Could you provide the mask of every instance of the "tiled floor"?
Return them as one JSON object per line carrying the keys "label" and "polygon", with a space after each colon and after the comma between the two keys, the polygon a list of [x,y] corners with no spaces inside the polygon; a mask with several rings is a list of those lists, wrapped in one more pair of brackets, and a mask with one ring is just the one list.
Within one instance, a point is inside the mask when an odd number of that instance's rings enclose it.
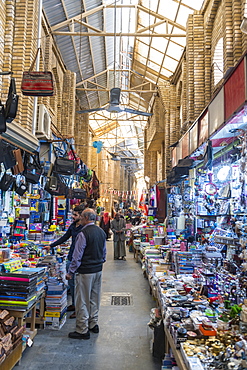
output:
{"label": "tiled floor", "polygon": [[[39,330],[32,347],[25,350],[20,365],[15,370],[99,370],[160,370],[162,365],[153,358],[150,350],[152,337],[152,331],[147,325],[150,318],[150,309],[156,305],[149,293],[149,286],[147,281],[143,276],[140,264],[134,262],[133,253],[127,252],[127,261],[113,261],[113,241],[108,241],[107,246],[107,261],[104,266],[102,289],[102,301],[99,318],[100,334],[91,333],[91,340],[76,340],[68,338],[68,333],[75,330],[75,319],[68,319],[62,329],[58,331],[44,330]],[[128,306],[113,306],[108,303],[107,293],[130,293],[133,297],[133,304]]]}

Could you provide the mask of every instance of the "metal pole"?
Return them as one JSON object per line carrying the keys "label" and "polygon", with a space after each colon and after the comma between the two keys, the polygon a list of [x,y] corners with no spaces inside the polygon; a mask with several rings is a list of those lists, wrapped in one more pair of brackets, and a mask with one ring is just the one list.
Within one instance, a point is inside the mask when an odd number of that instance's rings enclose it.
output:
{"label": "metal pole", "polygon": [[[43,0],[39,0],[39,7],[38,20],[37,39],[37,48],[40,48],[41,44],[41,40],[42,22],[42,10]],[[35,135],[36,131],[37,113],[38,101],[38,97],[34,97],[33,106],[33,111],[32,130],[32,134]],[[39,52],[37,57],[36,64],[36,69],[37,71],[39,70],[39,66],[40,54]]]}

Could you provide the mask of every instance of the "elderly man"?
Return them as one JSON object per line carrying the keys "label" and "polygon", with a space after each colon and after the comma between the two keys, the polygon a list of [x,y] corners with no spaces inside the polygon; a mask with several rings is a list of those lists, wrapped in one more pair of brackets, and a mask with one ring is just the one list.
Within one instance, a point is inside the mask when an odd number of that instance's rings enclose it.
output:
{"label": "elderly man", "polygon": [[114,251],[114,260],[120,259],[125,260],[126,260],[125,238],[126,222],[124,218],[121,218],[119,213],[116,213],[114,219],[111,223],[111,229],[113,233]]}
{"label": "elderly man", "polygon": [[75,300],[76,322],[76,331],[69,333],[69,337],[75,339],[90,339],[90,330],[95,333],[99,333],[98,318],[99,308],[100,302],[101,282],[103,264],[106,259],[106,234],[102,229],[95,225],[96,215],[95,210],[88,208],[81,213],[81,223],[83,227],[77,237],[71,263],[66,278],[70,280],[75,272]]}

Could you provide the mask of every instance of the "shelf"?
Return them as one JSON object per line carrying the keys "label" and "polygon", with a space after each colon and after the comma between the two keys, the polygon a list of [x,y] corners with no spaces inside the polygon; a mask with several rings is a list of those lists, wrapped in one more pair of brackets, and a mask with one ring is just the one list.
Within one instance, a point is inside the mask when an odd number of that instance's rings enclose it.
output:
{"label": "shelf", "polygon": [[20,342],[15,349],[11,352],[0,366],[1,370],[10,370],[20,361],[22,354],[22,342]]}

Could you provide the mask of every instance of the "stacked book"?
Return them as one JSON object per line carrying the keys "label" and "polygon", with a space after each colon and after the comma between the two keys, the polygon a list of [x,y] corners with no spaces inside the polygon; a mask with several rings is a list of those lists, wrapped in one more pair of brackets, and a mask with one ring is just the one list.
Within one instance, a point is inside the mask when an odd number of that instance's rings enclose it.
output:
{"label": "stacked book", "polygon": [[67,302],[67,289],[62,281],[55,277],[49,277],[47,283],[47,289],[45,303],[46,301],[45,322],[45,328],[52,329],[60,329],[64,324],[66,320]]}
{"label": "stacked book", "polygon": [[46,269],[42,268],[37,269],[35,268],[22,268],[13,272],[1,273],[0,276],[0,308],[5,309],[20,310],[24,311],[28,309],[33,305],[43,292],[45,284],[44,281],[46,274]]}

